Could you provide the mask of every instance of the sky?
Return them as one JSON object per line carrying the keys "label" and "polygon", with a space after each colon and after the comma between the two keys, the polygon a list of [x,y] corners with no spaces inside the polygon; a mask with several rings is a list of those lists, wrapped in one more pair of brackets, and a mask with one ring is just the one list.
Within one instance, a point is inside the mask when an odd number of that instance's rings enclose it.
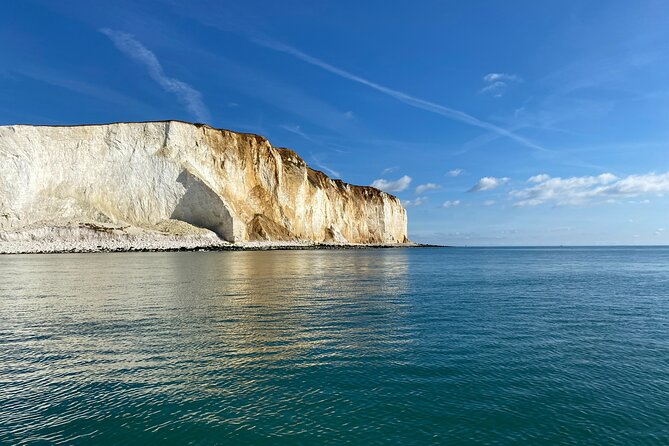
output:
{"label": "sky", "polygon": [[669,4],[665,1],[414,1],[188,1],[165,0],[97,2],[6,1],[0,20],[0,124],[70,124],[177,119],[263,135],[276,147],[291,147],[312,167],[352,184],[373,185],[399,197],[407,209],[412,241],[463,246],[532,245],[669,245]]}

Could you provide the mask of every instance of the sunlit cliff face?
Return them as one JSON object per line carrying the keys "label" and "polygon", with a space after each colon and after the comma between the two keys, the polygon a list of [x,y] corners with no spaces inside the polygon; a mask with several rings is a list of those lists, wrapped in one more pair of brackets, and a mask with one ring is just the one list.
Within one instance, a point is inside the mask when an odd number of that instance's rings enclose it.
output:
{"label": "sunlit cliff face", "polygon": [[275,148],[261,136],[214,129],[208,126],[171,121],[61,127],[16,125],[0,127],[0,230],[9,231],[38,227],[55,227],[73,222],[134,227],[171,232],[175,227],[181,232],[213,231],[219,238],[232,242],[264,240],[348,243],[407,243],[407,223],[405,211],[396,197],[370,187],[353,186],[309,168],[301,158],[291,150]]}

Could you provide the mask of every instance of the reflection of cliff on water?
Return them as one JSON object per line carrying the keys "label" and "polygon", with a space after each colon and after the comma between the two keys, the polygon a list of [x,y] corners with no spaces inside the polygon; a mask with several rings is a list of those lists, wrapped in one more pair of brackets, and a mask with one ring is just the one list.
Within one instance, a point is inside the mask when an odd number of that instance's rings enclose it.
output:
{"label": "reflection of cliff on water", "polygon": [[[22,344],[8,347],[7,363],[23,364],[56,357],[61,366],[90,380],[161,384],[180,392],[214,392],[221,393],[270,390],[274,384],[257,387],[277,369],[295,370],[355,364],[361,358],[402,357],[413,335],[407,320],[408,307],[407,288],[408,253],[404,249],[380,250],[103,254],[83,255],[25,256],[4,258],[0,270],[7,279],[0,288],[0,313],[9,331],[22,334]],[[200,376],[195,386],[188,376]],[[203,376],[210,376],[211,381],[203,386]]]}
{"label": "reflection of cliff on water", "polygon": [[[240,443],[253,444],[252,434],[259,425],[264,435],[311,433],[321,435],[326,417],[346,425],[349,416],[361,419],[369,407],[354,397],[362,391],[392,400],[392,385],[386,372],[411,361],[412,343],[416,336],[407,281],[410,252],[402,249],[382,250],[96,254],[0,257],[0,315],[4,370],[21,370],[21,380],[6,383],[5,393],[12,395],[11,404],[0,408],[0,417],[11,412],[48,437],[56,431],[63,440],[81,435],[81,414],[105,424],[102,432],[110,442],[125,443],[127,438],[114,437],[130,422],[120,411],[135,413],[150,430],[192,423],[205,431],[216,428],[226,435],[252,435]],[[50,406],[32,404],[43,399],[47,393]],[[47,416],[47,410],[57,410],[58,417]],[[344,409],[337,415],[332,409],[335,404]],[[74,421],[63,426],[61,419]]]}
{"label": "reflection of cliff on water", "polygon": [[364,355],[367,350],[376,355],[386,345],[389,326],[398,331],[404,325],[402,320],[406,307],[405,296],[406,290],[407,258],[404,250],[374,250],[370,251],[300,251],[211,253],[193,256],[188,268],[177,267],[175,273],[179,275],[179,294],[182,299],[194,295],[201,305],[205,300],[211,322],[204,327],[239,365],[245,363],[283,366],[282,361],[299,361],[301,365],[309,365],[309,357],[320,364],[328,356]]}

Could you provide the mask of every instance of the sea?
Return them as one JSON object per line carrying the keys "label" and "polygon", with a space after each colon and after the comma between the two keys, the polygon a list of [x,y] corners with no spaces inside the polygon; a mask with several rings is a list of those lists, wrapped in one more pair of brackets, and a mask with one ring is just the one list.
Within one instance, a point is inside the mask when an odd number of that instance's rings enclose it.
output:
{"label": "sea", "polygon": [[669,445],[669,247],[567,247],[563,248],[413,248],[241,252],[108,253],[0,256],[0,444],[196,445]]}

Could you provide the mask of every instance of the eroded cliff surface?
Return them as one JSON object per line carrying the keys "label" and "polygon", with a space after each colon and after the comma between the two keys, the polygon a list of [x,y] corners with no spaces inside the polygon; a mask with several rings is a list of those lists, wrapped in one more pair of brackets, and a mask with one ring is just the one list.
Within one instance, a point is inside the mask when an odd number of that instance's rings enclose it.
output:
{"label": "eroded cliff surface", "polygon": [[374,244],[407,242],[406,212],[396,197],[370,187],[355,186],[329,178],[321,172],[310,169],[300,157],[291,150],[274,148],[264,137],[175,121],[73,126],[40,126],[20,125],[0,127],[0,241],[11,239],[11,234],[30,233],[37,239],[44,228],[78,227],[105,232],[137,228],[169,235],[201,235],[213,231],[218,238],[229,242],[272,241],[295,241]]}

